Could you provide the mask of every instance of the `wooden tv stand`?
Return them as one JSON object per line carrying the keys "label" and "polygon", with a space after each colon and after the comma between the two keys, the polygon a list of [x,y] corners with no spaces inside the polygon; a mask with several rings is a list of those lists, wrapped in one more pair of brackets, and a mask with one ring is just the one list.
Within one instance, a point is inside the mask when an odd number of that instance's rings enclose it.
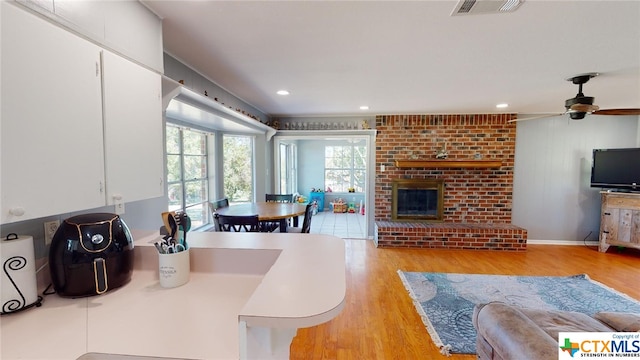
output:
{"label": "wooden tv stand", "polygon": [[628,247],[640,249],[640,193],[601,192],[602,205],[601,210],[601,220],[599,240],[599,251],[605,253],[610,246],[615,246]]}

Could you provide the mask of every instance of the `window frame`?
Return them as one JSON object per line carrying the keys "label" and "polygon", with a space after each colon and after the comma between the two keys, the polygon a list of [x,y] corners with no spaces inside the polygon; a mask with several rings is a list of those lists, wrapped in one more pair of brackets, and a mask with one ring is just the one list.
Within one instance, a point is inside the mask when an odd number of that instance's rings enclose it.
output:
{"label": "window frame", "polygon": [[[345,189],[332,188],[332,191],[337,192],[348,192],[348,188],[353,188],[357,192],[364,192],[366,188],[367,154],[366,153],[367,149],[365,145],[349,144],[347,145],[325,145],[325,156],[324,179],[324,188],[326,189],[331,186],[327,183],[327,176],[328,172],[348,172],[349,182],[345,187]],[[348,167],[331,167],[327,166],[327,148],[349,148],[350,158],[350,163]],[[363,149],[364,153],[362,157],[363,162],[362,167],[356,167],[356,147],[359,147]],[[362,183],[361,185],[356,184],[356,172],[360,172],[363,174]],[[345,153],[345,151],[340,151],[340,153]],[[336,153],[335,149],[333,152]]]}
{"label": "window frame", "polygon": [[[206,226],[212,223],[209,215],[208,204],[210,196],[210,185],[209,181],[210,167],[210,149],[209,151],[210,134],[205,131],[184,127],[174,123],[166,122],[166,132],[169,133],[169,128],[175,128],[178,132],[178,153],[169,152],[169,137],[167,136],[165,140],[167,167],[167,179],[166,183],[169,202],[168,207],[168,211],[183,211],[188,213],[199,207],[201,212],[201,224],[194,227],[194,229]],[[203,137],[204,143],[200,146],[203,151],[199,154],[187,154],[185,151],[185,131],[196,133]],[[200,157],[199,165],[205,168],[200,172],[200,176],[186,179],[186,159],[191,157]],[[200,200],[192,203],[189,202],[188,192],[189,184],[200,183],[200,190],[205,193]],[[170,180],[169,157],[178,156],[178,163],[179,175],[177,180]],[[180,204],[171,206],[171,187],[175,185],[180,185]]]}

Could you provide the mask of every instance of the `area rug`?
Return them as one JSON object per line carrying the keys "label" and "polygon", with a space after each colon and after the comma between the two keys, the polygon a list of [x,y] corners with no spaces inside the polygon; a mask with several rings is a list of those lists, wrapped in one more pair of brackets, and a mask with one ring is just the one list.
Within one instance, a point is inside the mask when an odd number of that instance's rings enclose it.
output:
{"label": "area rug", "polygon": [[590,315],[603,311],[635,312],[640,313],[640,302],[590,279],[586,274],[562,277],[524,276],[405,272],[398,270],[399,275],[406,288],[432,339],[445,356],[451,353],[476,354],[476,332],[472,323],[472,315],[475,304],[500,301],[516,306],[581,312]]}

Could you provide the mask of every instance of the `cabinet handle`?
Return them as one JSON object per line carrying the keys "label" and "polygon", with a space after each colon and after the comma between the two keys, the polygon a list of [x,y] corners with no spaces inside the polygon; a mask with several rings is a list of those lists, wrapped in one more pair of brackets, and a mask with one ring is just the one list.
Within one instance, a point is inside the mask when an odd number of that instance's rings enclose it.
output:
{"label": "cabinet handle", "polygon": [[611,215],[611,213],[605,212],[604,215],[608,215],[607,216]]}
{"label": "cabinet handle", "polygon": [[103,193],[103,184],[100,180],[99,185],[99,189],[100,193]]}
{"label": "cabinet handle", "polygon": [[609,234],[609,231],[604,230],[603,233],[605,234]]}

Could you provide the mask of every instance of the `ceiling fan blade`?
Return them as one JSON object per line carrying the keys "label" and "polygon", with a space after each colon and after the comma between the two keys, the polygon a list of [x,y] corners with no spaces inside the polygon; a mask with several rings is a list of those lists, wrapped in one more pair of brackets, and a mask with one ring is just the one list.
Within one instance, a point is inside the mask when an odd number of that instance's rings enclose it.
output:
{"label": "ceiling fan blade", "polygon": [[526,117],[521,117],[506,121],[509,123],[523,121],[533,120],[537,119],[550,117],[562,115],[566,113],[550,113],[548,114],[543,114],[534,116]]}
{"label": "ceiling fan blade", "polygon": [[570,106],[569,110],[572,111],[580,112],[591,113],[599,110],[599,106],[595,105],[577,103]]}
{"label": "ceiling fan blade", "polygon": [[640,108],[622,108],[620,109],[603,109],[595,111],[591,114],[596,115],[640,115]]}

